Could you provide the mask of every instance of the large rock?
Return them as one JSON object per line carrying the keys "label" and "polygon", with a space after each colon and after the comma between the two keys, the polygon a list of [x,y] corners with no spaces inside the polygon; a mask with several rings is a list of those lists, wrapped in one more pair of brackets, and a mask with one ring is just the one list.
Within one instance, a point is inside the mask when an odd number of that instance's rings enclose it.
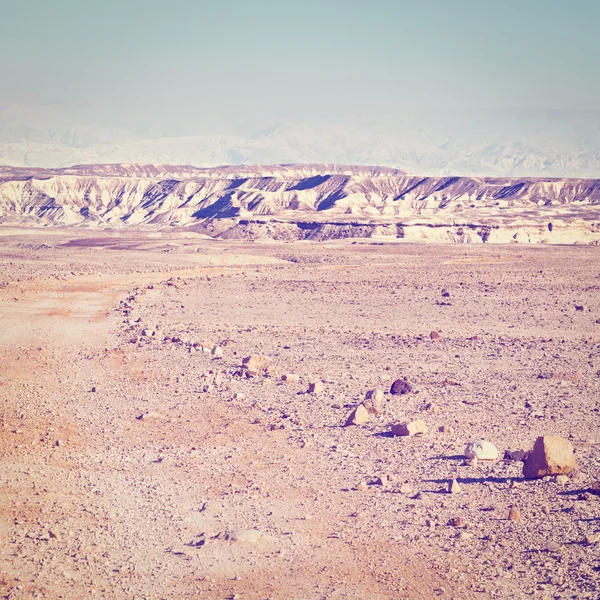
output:
{"label": "large rock", "polygon": [[422,435],[427,433],[428,429],[426,424],[422,419],[418,419],[413,421],[394,425],[392,425],[391,430],[392,434],[396,436],[407,436]]}
{"label": "large rock", "polygon": [[498,449],[490,442],[482,439],[470,443],[465,447],[464,455],[468,458],[476,458],[479,460],[497,460],[499,455]]}
{"label": "large rock", "polygon": [[552,475],[565,475],[571,472],[575,467],[575,458],[572,444],[567,440],[558,436],[542,436],[537,439],[532,450],[523,466],[523,474],[525,478],[530,479],[540,478]]}

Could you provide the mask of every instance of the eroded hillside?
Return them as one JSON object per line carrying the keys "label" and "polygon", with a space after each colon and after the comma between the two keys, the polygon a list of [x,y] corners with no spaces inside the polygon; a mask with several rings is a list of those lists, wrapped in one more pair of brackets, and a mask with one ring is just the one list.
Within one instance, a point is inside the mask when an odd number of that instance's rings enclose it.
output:
{"label": "eroded hillside", "polygon": [[144,226],[159,229],[177,227],[192,228],[212,236],[288,239],[389,236],[402,238],[460,242],[504,242],[597,243],[600,238],[600,179],[430,177],[413,175],[389,168],[324,165],[286,165],[266,167],[226,167],[203,169],[187,166],[141,165],[86,165],[57,170],[5,167],[0,170],[0,222],[39,225],[77,225],[118,228]]}

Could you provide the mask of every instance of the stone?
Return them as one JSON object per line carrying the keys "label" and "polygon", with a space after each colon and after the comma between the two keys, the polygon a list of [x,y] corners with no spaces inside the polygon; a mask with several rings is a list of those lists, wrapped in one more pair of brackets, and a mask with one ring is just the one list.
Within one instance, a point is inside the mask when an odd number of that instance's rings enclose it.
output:
{"label": "stone", "polygon": [[294,384],[298,383],[300,379],[299,375],[295,374],[286,374],[282,375],[282,381],[288,384]]}
{"label": "stone", "polygon": [[496,460],[499,454],[497,448],[490,442],[482,439],[470,443],[465,447],[464,455],[468,458],[476,458],[479,460]]}
{"label": "stone", "polygon": [[588,534],[584,539],[584,543],[587,545],[594,545],[600,543],[600,534]]}
{"label": "stone", "polygon": [[443,425],[439,427],[439,432],[444,433],[452,433],[454,432],[454,428],[451,426],[447,425]]}
{"label": "stone", "polygon": [[448,520],[447,524],[448,526],[457,527],[462,527],[463,525],[462,519],[459,517],[454,517]]}
{"label": "stone", "polygon": [[522,518],[520,513],[516,508],[512,507],[509,509],[508,520],[513,521],[522,521]]}
{"label": "stone", "polygon": [[390,390],[391,395],[404,395],[409,393],[413,390],[410,385],[406,380],[402,379],[396,379],[392,384]]}
{"label": "stone", "polygon": [[504,451],[503,460],[507,461],[518,462],[524,462],[526,459],[528,454],[523,450],[513,450],[515,451],[508,450]]}
{"label": "stone", "polygon": [[390,484],[390,480],[387,474],[382,474],[382,475],[376,478],[376,484],[379,485],[386,487]]}
{"label": "stone", "polygon": [[213,359],[219,359],[223,357],[223,349],[219,346],[214,346],[211,351],[211,355]]}
{"label": "stone", "polygon": [[322,381],[318,380],[317,381],[311,382],[308,389],[307,393],[317,395],[322,393],[324,388],[324,385]]}
{"label": "stone", "polygon": [[570,479],[568,476],[564,475],[558,475],[553,478],[554,483],[558,484],[559,485],[566,485],[570,483]]}
{"label": "stone", "polygon": [[436,331],[431,331],[430,335],[430,339],[435,340],[437,340],[441,338],[441,335]]}
{"label": "stone", "polygon": [[558,552],[562,549],[561,545],[553,541],[548,541],[545,546],[545,549],[549,552]]}
{"label": "stone", "polygon": [[600,481],[597,481],[593,483],[592,484],[590,488],[590,491],[595,494],[600,495]]}
{"label": "stone", "polygon": [[542,478],[546,476],[557,475],[565,475],[571,472],[575,467],[575,458],[572,444],[567,440],[558,436],[542,436],[537,438],[532,451],[526,460],[523,466],[523,474],[526,479]]}
{"label": "stone", "polygon": [[367,410],[363,404],[361,404],[355,408],[349,416],[346,422],[346,426],[353,425],[360,425],[365,423],[369,421],[369,414]]}
{"label": "stone", "polygon": [[409,436],[422,435],[427,433],[428,429],[426,424],[423,420],[419,419],[414,421],[398,424],[392,425],[391,430],[392,434],[396,436]]}
{"label": "stone", "polygon": [[569,478],[572,483],[581,484],[585,483],[587,479],[587,474],[583,472],[578,468],[577,467],[569,474]]}
{"label": "stone", "polygon": [[382,404],[384,395],[383,390],[379,389],[375,389],[367,392],[365,396],[365,400],[363,404],[370,414],[379,415],[383,413],[383,408]]}
{"label": "stone", "polygon": [[361,481],[356,487],[356,490],[362,492],[367,491],[368,487],[366,482],[365,481]]}
{"label": "stone", "polygon": [[243,393],[237,392],[233,394],[233,399],[236,400],[240,401],[245,399],[245,394]]}
{"label": "stone", "polygon": [[254,354],[244,358],[242,362],[242,367],[245,371],[248,377],[255,377],[261,374],[261,372],[265,369],[266,365],[266,359],[259,355]]}
{"label": "stone", "polygon": [[459,484],[456,479],[452,479],[448,484],[448,493],[455,494],[459,493],[461,492],[461,488]]}

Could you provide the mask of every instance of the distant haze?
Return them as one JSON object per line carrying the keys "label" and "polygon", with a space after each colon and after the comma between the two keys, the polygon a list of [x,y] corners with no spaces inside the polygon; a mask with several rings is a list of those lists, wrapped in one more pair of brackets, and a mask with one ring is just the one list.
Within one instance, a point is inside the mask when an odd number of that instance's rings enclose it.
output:
{"label": "distant haze", "polygon": [[462,173],[593,175],[600,165],[600,48],[596,28],[600,15],[600,3],[590,0],[506,0],[494,3],[471,0],[373,1],[306,0],[299,2],[261,0],[181,1],[3,1],[0,37],[0,163],[62,167],[73,162],[190,162],[203,167],[226,162],[359,162],[441,173],[457,169]]}

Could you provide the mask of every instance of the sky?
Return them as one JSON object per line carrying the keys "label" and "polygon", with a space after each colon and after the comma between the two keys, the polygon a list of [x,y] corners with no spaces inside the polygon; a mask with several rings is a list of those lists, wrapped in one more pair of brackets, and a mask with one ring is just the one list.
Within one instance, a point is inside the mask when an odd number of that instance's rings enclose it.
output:
{"label": "sky", "polygon": [[325,119],[343,115],[388,114],[418,108],[498,109],[520,107],[600,110],[600,2],[596,0],[224,0],[214,1],[200,0],[0,0],[0,103],[69,104],[118,120],[136,117],[194,123],[199,128],[219,128],[231,123],[256,125],[286,119]]}

